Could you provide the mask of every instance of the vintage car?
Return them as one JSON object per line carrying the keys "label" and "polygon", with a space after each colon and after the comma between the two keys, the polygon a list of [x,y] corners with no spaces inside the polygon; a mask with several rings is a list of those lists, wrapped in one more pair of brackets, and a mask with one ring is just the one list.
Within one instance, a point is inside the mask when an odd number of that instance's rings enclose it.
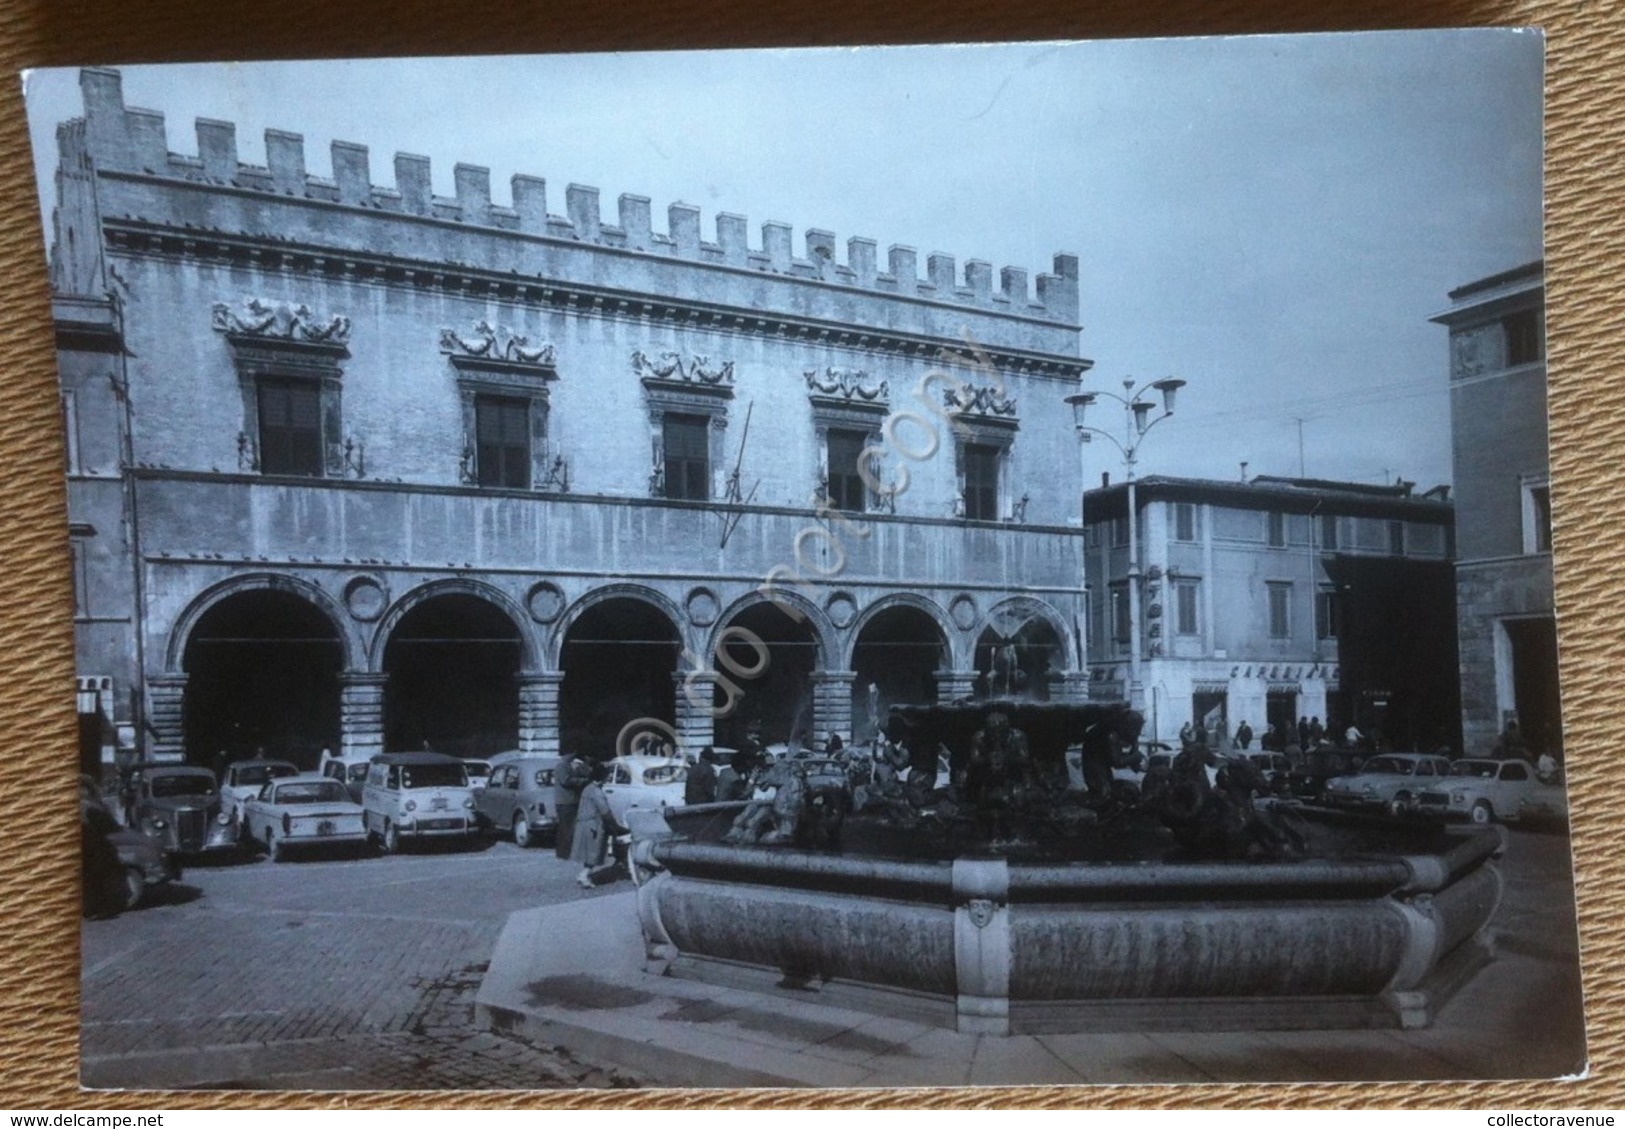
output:
{"label": "vintage car", "polygon": [[680,757],[652,757],[629,755],[615,758],[607,762],[608,774],[602,785],[614,818],[624,826],[627,822],[627,811],[636,808],[655,808],[683,805],[687,769],[686,762]]}
{"label": "vintage car", "polygon": [[317,769],[319,775],[340,781],[344,785],[351,800],[357,803],[361,802],[368,771],[371,761],[371,755],[335,753],[323,750]]}
{"label": "vintage car", "polygon": [[172,853],[166,851],[150,836],[122,827],[102,803],[81,799],[84,911],[87,916],[108,916],[136,907],[154,885],[181,879],[182,870]]}
{"label": "vintage car", "polygon": [[1567,819],[1566,791],[1560,780],[1541,781],[1533,765],[1521,759],[1468,758],[1453,762],[1449,778],[1438,781],[1436,787],[1419,793],[1417,808],[1422,813],[1443,818],[1466,818],[1477,824],[1486,824],[1499,820],[1509,822],[1561,822]]}
{"label": "vintage car", "polygon": [[476,810],[483,824],[499,834],[511,833],[518,847],[530,847],[539,842],[541,836],[557,830],[557,816],[554,810],[554,772],[560,761],[559,757],[537,755],[506,761],[494,766],[483,787],[475,794]]}
{"label": "vintage car", "polygon": [[240,826],[234,812],[225,804],[213,773],[206,768],[176,764],[146,766],[137,772],[132,782],[134,792],[131,808],[132,826],[157,841],[162,849],[184,856],[192,856],[235,851],[238,846]]}
{"label": "vintage car", "polygon": [[1451,762],[1445,757],[1434,754],[1402,753],[1386,753],[1369,758],[1358,773],[1327,779],[1322,796],[1322,802],[1335,807],[1378,809],[1396,816],[1415,811],[1421,792],[1438,789],[1442,778],[1450,776]]}
{"label": "vintage car", "polygon": [[299,771],[296,766],[286,761],[257,758],[230,763],[225,769],[220,789],[224,803],[241,823],[243,804],[249,799],[259,794],[264,785],[272,779],[297,775]]}
{"label": "vintage car", "polygon": [[1333,778],[1350,775],[1358,770],[1359,762],[1353,753],[1333,747],[1317,747],[1299,754],[1288,774],[1288,786],[1290,794],[1302,799],[1317,801],[1322,799],[1326,783]]}
{"label": "vintage car", "polygon": [[343,784],[332,778],[313,774],[274,778],[266,782],[256,796],[245,802],[243,835],[246,840],[264,849],[273,862],[285,861],[290,850],[327,846],[347,845],[365,847],[368,839],[362,818],[363,808],[351,800]]}
{"label": "vintage car", "polygon": [[387,852],[397,852],[406,841],[424,839],[468,839],[477,829],[474,790],[470,788],[462,760],[431,752],[382,754],[372,759],[363,794],[364,822],[368,834],[378,840]]}

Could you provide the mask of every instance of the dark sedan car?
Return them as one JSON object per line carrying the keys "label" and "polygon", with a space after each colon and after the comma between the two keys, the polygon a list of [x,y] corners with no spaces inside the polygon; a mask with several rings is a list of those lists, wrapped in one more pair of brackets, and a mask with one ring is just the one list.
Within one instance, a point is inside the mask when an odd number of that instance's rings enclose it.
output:
{"label": "dark sedan car", "polygon": [[133,782],[132,826],[156,840],[164,849],[182,855],[199,856],[209,853],[236,851],[239,844],[239,824],[235,813],[224,802],[214,774],[205,768],[182,765],[156,765],[142,768]]}
{"label": "dark sedan car", "polygon": [[87,916],[108,916],[137,906],[152,886],[181,879],[181,870],[172,856],[148,836],[123,828],[101,803],[81,799],[84,911]]}

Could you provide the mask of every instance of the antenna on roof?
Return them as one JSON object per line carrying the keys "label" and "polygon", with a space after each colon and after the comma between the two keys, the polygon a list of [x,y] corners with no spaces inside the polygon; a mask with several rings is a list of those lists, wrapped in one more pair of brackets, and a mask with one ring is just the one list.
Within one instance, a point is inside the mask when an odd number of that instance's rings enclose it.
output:
{"label": "antenna on roof", "polygon": [[1248,482],[1248,476],[1247,472],[1249,464],[1247,460],[1242,460],[1240,463],[1240,481],[1244,483]]}

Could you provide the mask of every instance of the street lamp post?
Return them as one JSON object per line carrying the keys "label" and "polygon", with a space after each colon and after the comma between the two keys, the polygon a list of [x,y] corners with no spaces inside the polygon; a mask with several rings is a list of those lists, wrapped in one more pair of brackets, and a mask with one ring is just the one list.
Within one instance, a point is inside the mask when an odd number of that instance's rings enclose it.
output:
{"label": "street lamp post", "polygon": [[[1140,559],[1138,539],[1136,483],[1135,470],[1139,447],[1151,429],[1173,414],[1177,391],[1187,383],[1183,380],[1171,377],[1148,382],[1137,387],[1132,377],[1123,380],[1124,394],[1081,391],[1066,398],[1073,411],[1075,426],[1081,445],[1099,436],[1114,444],[1122,455],[1126,471],[1128,522],[1128,585],[1131,653],[1128,697],[1131,708],[1144,712],[1144,695],[1142,672],[1142,631],[1140,605]],[[1125,409],[1124,438],[1120,441],[1106,430],[1085,425],[1086,409],[1102,397],[1116,401]],[[1148,390],[1156,390],[1161,396],[1163,412],[1153,419],[1154,402],[1142,398]]]}

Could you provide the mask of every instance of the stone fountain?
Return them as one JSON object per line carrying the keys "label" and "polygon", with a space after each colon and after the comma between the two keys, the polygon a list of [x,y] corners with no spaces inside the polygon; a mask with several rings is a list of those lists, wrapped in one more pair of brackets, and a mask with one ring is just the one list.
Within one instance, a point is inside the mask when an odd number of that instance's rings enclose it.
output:
{"label": "stone fountain", "polygon": [[[655,875],[639,888],[638,907],[650,974],[695,979],[988,1034],[1157,1030],[1419,1027],[1492,956],[1486,930],[1503,890],[1494,862],[1505,842],[1497,828],[1458,832],[1434,825],[1297,816],[1296,843],[1283,850],[1259,850],[1260,838],[1233,838],[1205,857],[1142,814],[1095,803],[1084,817],[1048,823],[1048,839],[1023,835],[1020,816],[1051,788],[1023,791],[1055,770],[1068,743],[1082,742],[1087,760],[1122,730],[1121,708],[989,703],[918,710],[912,724],[952,751],[956,781],[983,775],[979,803],[947,802],[948,816],[930,812],[906,828],[853,816],[842,827],[838,849],[724,844],[740,804],[667,809],[664,834],[637,843],[637,861]],[[1029,764],[1005,764],[989,777],[990,717],[997,710],[1030,735]]]}

